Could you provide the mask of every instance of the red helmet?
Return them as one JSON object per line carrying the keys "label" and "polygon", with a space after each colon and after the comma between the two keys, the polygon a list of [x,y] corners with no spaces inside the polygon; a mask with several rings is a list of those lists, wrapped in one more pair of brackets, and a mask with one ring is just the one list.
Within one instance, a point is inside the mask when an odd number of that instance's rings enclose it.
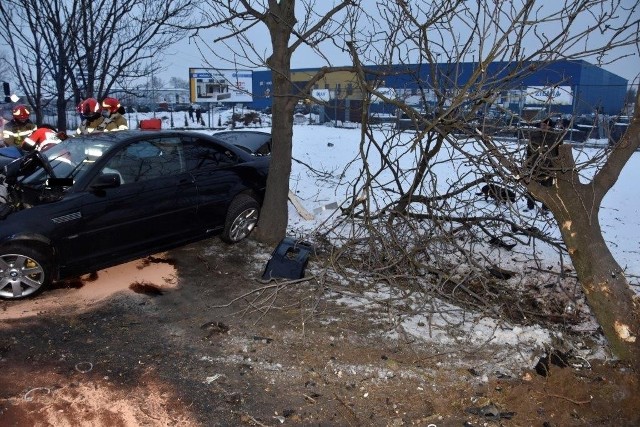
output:
{"label": "red helmet", "polygon": [[30,112],[25,105],[17,105],[13,108],[12,112],[13,118],[19,121],[24,121],[28,120],[30,116]]}
{"label": "red helmet", "polygon": [[107,97],[102,102],[102,107],[103,109],[108,111],[113,114],[117,112],[121,105],[117,98]]}
{"label": "red helmet", "polygon": [[101,106],[95,98],[88,98],[81,103],[81,113],[83,117],[88,118],[92,118],[100,115],[102,110]]}

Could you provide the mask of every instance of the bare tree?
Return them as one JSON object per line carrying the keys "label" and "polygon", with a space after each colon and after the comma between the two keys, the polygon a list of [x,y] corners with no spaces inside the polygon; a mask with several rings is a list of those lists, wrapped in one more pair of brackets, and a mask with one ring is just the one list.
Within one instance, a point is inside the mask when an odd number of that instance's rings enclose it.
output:
{"label": "bare tree", "polygon": [[189,88],[189,84],[188,80],[183,79],[176,77],[171,77],[169,81],[170,81],[171,86],[175,88],[187,89]]}
{"label": "bare tree", "polygon": [[[15,70],[15,76],[18,86],[23,89],[28,101],[32,105],[42,106],[48,92],[44,76],[45,69],[51,65],[46,53],[43,31],[38,21],[38,10],[31,14],[24,3],[5,2],[0,5],[0,26],[3,30],[0,35],[10,48],[12,66]],[[42,108],[35,108],[36,120],[39,124],[42,119]]]}
{"label": "bare tree", "polygon": [[[514,193],[539,200],[550,210],[562,241],[550,242],[570,257],[591,309],[596,316],[615,355],[640,367],[640,314],[638,298],[606,244],[597,218],[601,203],[632,154],[640,147],[640,109],[636,98],[636,112],[625,138],[583,163],[574,161],[577,154],[570,144],[563,144],[564,133],[539,129],[520,133],[520,139],[497,137],[496,129],[507,129],[513,112],[501,111],[502,123],[478,121],[479,114],[491,108],[500,110],[499,96],[517,88],[518,83],[549,63],[562,59],[597,58],[601,64],[618,59],[619,47],[638,46],[638,6],[621,1],[580,1],[541,6],[535,1],[478,2],[472,3],[461,1],[428,2],[412,1],[376,2],[375,32],[354,23],[349,48],[364,91],[396,107],[412,125],[412,135],[387,134],[383,139],[369,127],[363,132],[361,155],[366,160],[360,178],[353,185],[352,214],[362,205],[361,217],[373,225],[371,235],[379,235],[386,225],[398,227],[392,237],[385,235],[384,246],[398,242],[395,251],[399,258],[409,257],[416,266],[425,263],[410,248],[420,248],[416,240],[432,241],[435,233],[471,265],[478,264],[473,253],[477,232],[499,242],[502,234],[520,230],[542,239],[540,230],[531,231],[527,218],[512,208],[491,214],[473,202],[473,189],[493,181],[502,186],[511,186]],[[366,63],[387,64],[394,74],[403,73],[427,111],[420,111],[400,97],[393,97],[379,89],[386,73],[366,68]],[[440,182],[436,171],[440,163],[455,164],[456,159],[476,168],[470,174],[467,167],[456,182]],[[477,64],[469,75],[463,75],[458,64],[466,60]],[[406,227],[415,231],[416,238],[410,245],[406,240]],[[428,80],[421,78],[420,68],[428,70]],[[461,244],[461,235],[470,236]],[[497,69],[495,63],[506,64]]]}
{"label": "bare tree", "polygon": [[65,127],[66,100],[73,99],[77,102],[84,97],[104,97],[114,89],[126,88],[133,82],[162,69],[161,59],[165,49],[183,37],[184,32],[172,24],[188,22],[192,7],[192,0],[126,0],[115,2],[103,0],[96,1],[82,0],[53,0],[45,3],[35,0],[10,0],[0,5],[0,18],[3,24],[0,35],[11,48],[13,61],[19,76],[20,88],[26,92],[38,115],[45,97],[57,99],[59,127]]}
{"label": "bare tree", "polygon": [[2,77],[2,81],[6,82],[10,82],[12,79],[11,66],[8,60],[7,55],[4,51],[0,51],[0,75],[4,77]]}
{"label": "bare tree", "polygon": [[[273,72],[272,107],[272,161],[268,178],[265,198],[255,236],[259,240],[270,243],[277,243],[285,236],[288,219],[287,207],[291,162],[294,107],[299,100],[308,97],[311,88],[329,69],[324,68],[310,78],[303,87],[295,87],[291,81],[291,60],[297,49],[304,45],[314,50],[322,57],[321,44],[333,42],[339,43],[339,34],[344,30],[339,13],[349,6],[357,5],[357,1],[343,0],[321,5],[314,1],[276,0],[264,0],[256,1],[240,0],[236,2],[221,2],[215,1],[203,2],[201,7],[206,24],[198,28],[213,28],[224,33],[213,42],[222,49],[203,43],[201,48],[204,58],[214,58],[216,62],[209,60],[211,68],[226,69],[251,68],[265,66]],[[249,33],[254,28],[265,26],[271,41],[270,51],[265,53],[258,50]],[[298,3],[303,10],[295,9]]]}

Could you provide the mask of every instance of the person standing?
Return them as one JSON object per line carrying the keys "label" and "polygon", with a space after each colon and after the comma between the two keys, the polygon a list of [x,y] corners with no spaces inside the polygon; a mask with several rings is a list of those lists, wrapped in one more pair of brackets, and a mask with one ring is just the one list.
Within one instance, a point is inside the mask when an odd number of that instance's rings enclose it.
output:
{"label": "person standing", "polygon": [[5,124],[3,131],[3,144],[8,147],[14,146],[15,147],[20,147],[23,140],[33,132],[37,127],[30,119],[30,110],[24,105],[20,104],[15,106],[12,110],[12,120]]}
{"label": "person standing", "polygon": [[106,130],[110,130],[115,126],[111,125],[111,129],[107,129],[110,123],[105,123],[106,119],[102,115],[102,108],[100,103],[94,98],[89,98],[83,101],[82,101],[78,108],[82,121],[76,132],[77,135],[89,134],[95,132],[101,132]]}
{"label": "person standing", "polygon": [[201,124],[199,125],[204,125],[204,121],[202,116],[202,112],[200,106],[197,106],[195,110],[196,123]]}
{"label": "person standing", "polygon": [[106,120],[107,124],[105,130],[109,131],[125,130],[129,129],[127,119],[123,115],[125,110],[117,99],[112,97],[106,97],[102,102],[102,108],[109,114]]}

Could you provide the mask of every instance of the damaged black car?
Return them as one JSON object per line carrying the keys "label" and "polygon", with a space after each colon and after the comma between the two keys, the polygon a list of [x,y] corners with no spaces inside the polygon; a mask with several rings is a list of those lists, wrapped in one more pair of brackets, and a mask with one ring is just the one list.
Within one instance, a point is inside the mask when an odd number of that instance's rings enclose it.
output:
{"label": "damaged black car", "polygon": [[0,299],[18,299],[36,295],[54,281],[87,273],[173,248],[217,234],[228,243],[238,242],[249,235],[257,223],[266,185],[270,157],[256,157],[233,145],[209,135],[185,131],[150,131],[130,130],[73,137],[43,152],[34,151],[16,159],[0,156],[0,179],[2,187],[0,210]]}

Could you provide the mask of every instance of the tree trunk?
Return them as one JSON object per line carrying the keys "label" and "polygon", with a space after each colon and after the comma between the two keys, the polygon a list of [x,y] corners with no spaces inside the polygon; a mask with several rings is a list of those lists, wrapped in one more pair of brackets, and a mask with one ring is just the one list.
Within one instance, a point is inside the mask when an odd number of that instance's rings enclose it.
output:
{"label": "tree trunk", "polygon": [[288,204],[289,182],[292,162],[293,108],[289,106],[288,98],[292,94],[279,92],[276,88],[280,85],[288,86],[289,80],[285,77],[280,76],[274,72],[274,97],[272,107],[272,146],[271,161],[267,183],[266,192],[256,232],[255,238],[263,243],[274,244],[285,238],[288,221]]}
{"label": "tree trunk", "polygon": [[556,219],[580,283],[585,293],[588,304],[600,325],[614,355],[640,370],[640,300],[631,288],[620,266],[611,253],[602,234],[599,222],[600,203],[615,180],[610,182],[596,178],[590,183],[581,183],[576,171],[571,146],[563,145],[552,159],[555,179],[551,188],[534,184],[529,186],[548,207]]}
{"label": "tree trunk", "polygon": [[289,48],[288,43],[295,20],[294,1],[289,0],[276,3],[270,3],[270,12],[267,16],[265,23],[269,29],[272,41],[273,51],[272,55],[268,58],[267,63],[272,72],[273,87],[272,92],[273,99],[272,106],[272,144],[271,161],[267,183],[265,197],[257,227],[255,231],[254,238],[264,243],[271,244],[276,244],[285,237],[288,223],[288,203],[289,183],[292,160],[293,114],[295,104],[295,98],[293,94],[290,75],[291,71],[290,61],[292,53]]}
{"label": "tree trunk", "polygon": [[[640,365],[640,341],[637,336],[640,331],[640,314],[638,297],[634,293],[620,266],[611,254],[602,234],[598,218],[598,208],[588,212],[585,205],[581,210],[582,214],[559,218],[561,232],[565,243],[589,305],[600,325],[612,351],[617,357],[630,362],[638,369]],[[574,206],[568,210],[576,212],[579,199],[570,201]]]}

